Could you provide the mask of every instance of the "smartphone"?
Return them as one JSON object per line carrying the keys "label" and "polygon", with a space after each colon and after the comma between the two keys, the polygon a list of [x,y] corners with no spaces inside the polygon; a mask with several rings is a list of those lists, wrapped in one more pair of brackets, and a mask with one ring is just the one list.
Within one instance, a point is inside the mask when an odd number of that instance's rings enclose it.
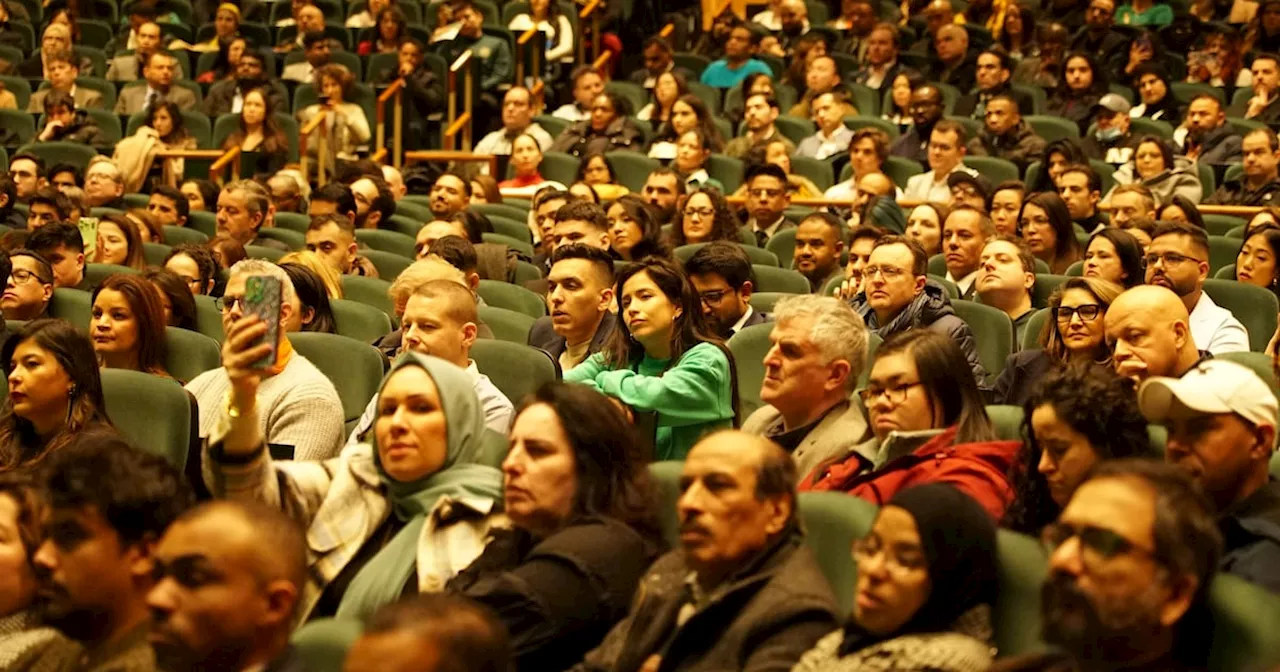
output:
{"label": "smartphone", "polygon": [[86,259],[91,259],[96,249],[97,235],[99,219],[95,217],[81,217],[77,223],[82,239]]}
{"label": "smartphone", "polygon": [[320,95],[318,99],[319,104],[326,106],[330,103],[330,96]]}
{"label": "smartphone", "polygon": [[267,331],[260,342],[271,345],[271,352],[255,364],[255,368],[264,369],[274,366],[278,358],[278,343],[281,301],[281,281],[275,277],[254,275],[247,278],[243,303],[243,311],[245,315],[256,315],[267,325]]}

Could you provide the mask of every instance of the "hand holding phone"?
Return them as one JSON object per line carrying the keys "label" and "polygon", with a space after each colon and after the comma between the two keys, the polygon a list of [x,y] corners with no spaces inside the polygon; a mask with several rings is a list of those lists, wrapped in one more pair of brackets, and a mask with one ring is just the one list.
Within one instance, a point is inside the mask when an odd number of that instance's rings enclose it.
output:
{"label": "hand holding phone", "polygon": [[281,302],[281,283],[279,279],[271,276],[251,276],[246,279],[242,308],[244,316],[255,316],[266,325],[266,333],[251,346],[267,344],[270,348],[270,352],[254,364],[254,368],[265,369],[272,367],[277,363]]}

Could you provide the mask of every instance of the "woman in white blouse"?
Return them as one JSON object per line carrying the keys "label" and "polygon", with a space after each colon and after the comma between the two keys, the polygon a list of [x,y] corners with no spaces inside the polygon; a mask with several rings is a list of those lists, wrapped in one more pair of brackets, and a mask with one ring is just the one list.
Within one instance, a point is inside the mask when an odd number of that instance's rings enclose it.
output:
{"label": "woman in white blouse", "polygon": [[[325,114],[329,116],[327,121],[329,158],[354,160],[359,147],[369,142],[371,135],[369,123],[362,107],[358,104],[345,102],[354,84],[354,77],[343,65],[331,64],[321,68],[317,78],[320,85],[320,102],[309,106],[298,113],[300,124],[304,126],[318,114]],[[308,139],[308,144],[305,150],[310,156],[317,156],[319,149],[319,133],[314,133]]]}
{"label": "woman in white blouse", "polygon": [[557,3],[552,0],[529,0],[529,12],[516,15],[509,23],[508,27],[517,37],[531,28],[537,27],[544,35],[546,40],[546,60],[548,66],[560,63],[572,63],[574,56],[574,34],[572,25],[568,17],[564,15]]}

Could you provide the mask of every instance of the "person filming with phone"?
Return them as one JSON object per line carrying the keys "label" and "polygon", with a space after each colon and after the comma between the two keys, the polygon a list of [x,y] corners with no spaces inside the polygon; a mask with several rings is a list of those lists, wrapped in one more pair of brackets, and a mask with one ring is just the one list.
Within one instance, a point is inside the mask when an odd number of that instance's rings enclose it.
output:
{"label": "person filming with phone", "polygon": [[225,339],[222,349],[222,367],[201,374],[185,386],[196,397],[200,411],[200,436],[213,444],[228,431],[231,419],[256,416],[264,444],[280,451],[291,452],[296,460],[320,460],[336,456],[344,439],[344,414],[337,392],[328,378],[291,346],[284,324],[300,307],[296,292],[285,270],[265,260],[247,259],[232,266],[223,296],[218,299]]}

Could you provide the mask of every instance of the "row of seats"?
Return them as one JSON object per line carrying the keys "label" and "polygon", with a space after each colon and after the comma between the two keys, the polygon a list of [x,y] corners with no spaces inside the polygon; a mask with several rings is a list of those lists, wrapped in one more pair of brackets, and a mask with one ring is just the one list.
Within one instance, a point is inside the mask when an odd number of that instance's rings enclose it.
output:
{"label": "row of seats", "polygon": [[[1219,575],[1210,587],[1207,604],[1213,625],[1206,669],[1211,672],[1241,672],[1280,665],[1280,598],[1231,575]],[[1047,556],[1040,541],[1002,529],[997,538],[998,591],[992,614],[994,641],[1001,658],[1046,649],[1041,636],[1041,587],[1047,575]],[[856,585],[856,570],[849,553],[852,541],[867,534],[878,510],[872,504],[840,493],[800,493],[798,514],[808,534],[806,539],[830,585],[843,613],[850,613]],[[338,672],[347,650],[363,629],[359,621],[321,618],[300,628],[291,638],[308,668],[320,672]],[[683,463],[663,462],[649,465],[659,493],[659,513],[665,539],[673,548],[679,545],[675,508],[680,492],[678,482]]]}

